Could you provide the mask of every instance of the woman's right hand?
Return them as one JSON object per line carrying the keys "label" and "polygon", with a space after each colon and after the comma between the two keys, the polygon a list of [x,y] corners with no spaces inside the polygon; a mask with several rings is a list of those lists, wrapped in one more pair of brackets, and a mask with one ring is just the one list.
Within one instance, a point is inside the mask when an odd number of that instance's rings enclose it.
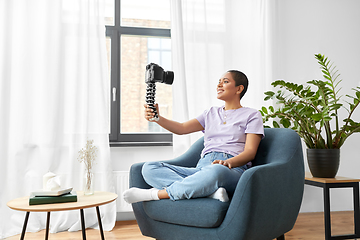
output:
{"label": "woman's right hand", "polygon": [[[153,109],[149,108],[150,107],[146,104],[144,104],[145,109],[144,112],[145,119],[151,122],[155,122],[155,120],[153,118],[155,117],[155,113],[154,113]],[[158,117],[160,117],[159,111],[158,104],[153,105],[155,106],[158,114]]]}

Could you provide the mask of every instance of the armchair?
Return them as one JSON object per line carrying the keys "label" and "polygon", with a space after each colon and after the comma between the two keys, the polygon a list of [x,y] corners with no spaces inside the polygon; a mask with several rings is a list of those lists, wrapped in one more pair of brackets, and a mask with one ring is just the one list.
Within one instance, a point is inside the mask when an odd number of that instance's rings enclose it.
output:
{"label": "armchair", "polygon": [[[224,240],[258,240],[285,239],[284,234],[292,229],[296,221],[302,200],[304,185],[304,168],[302,147],[300,138],[295,131],[288,129],[281,129],[265,129],[265,138],[261,141],[252,167],[244,172],[239,181],[235,191],[229,202],[224,203],[210,198],[202,198],[174,201],[166,200],[132,203],[133,210],[142,234],[160,240],[181,240],[185,239]],[[203,137],[196,141],[185,154],[166,162],[177,165],[195,167],[200,157],[200,153],[203,148]],[[130,187],[150,188],[143,179],[141,172],[143,162],[132,165],[130,172]]]}

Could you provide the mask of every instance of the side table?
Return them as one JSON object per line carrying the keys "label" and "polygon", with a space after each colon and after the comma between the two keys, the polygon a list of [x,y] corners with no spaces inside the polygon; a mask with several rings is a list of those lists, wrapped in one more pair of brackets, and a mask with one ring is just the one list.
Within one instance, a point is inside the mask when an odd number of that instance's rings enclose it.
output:
{"label": "side table", "polygon": [[[325,240],[330,240],[351,239],[360,238],[360,220],[359,199],[359,185],[360,179],[354,179],[342,177],[338,176],[334,178],[316,178],[311,175],[311,173],[305,173],[305,184],[309,185],[323,188],[324,208],[325,235]],[[354,217],[355,232],[354,234],[337,236],[331,236],[330,204],[330,188],[353,188]]]}
{"label": "side table", "polygon": [[23,240],[25,236],[26,229],[29,216],[31,212],[47,212],[47,217],[45,239],[47,240],[49,235],[50,216],[50,212],[55,211],[80,210],[80,215],[82,230],[82,236],[84,240],[86,240],[85,226],[84,213],[83,209],[87,208],[96,207],[97,214],[101,237],[104,240],[104,236],[101,219],[100,213],[99,206],[115,201],[117,198],[117,194],[108,192],[101,192],[95,191],[94,195],[85,196],[82,191],[77,191],[77,202],[72,202],[51,204],[29,205],[29,197],[23,197],[11,200],[6,204],[9,208],[20,211],[25,211],[26,214],[20,239]]}

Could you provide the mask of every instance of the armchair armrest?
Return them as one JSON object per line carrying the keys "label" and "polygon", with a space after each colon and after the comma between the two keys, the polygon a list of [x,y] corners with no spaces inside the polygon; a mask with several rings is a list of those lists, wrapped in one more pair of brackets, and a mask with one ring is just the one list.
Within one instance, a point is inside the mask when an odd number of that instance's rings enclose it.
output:
{"label": "armchair armrest", "polygon": [[135,187],[144,189],[148,189],[152,187],[148,185],[143,178],[142,173],[142,167],[144,163],[145,162],[140,162],[142,163],[137,163],[132,165],[130,169],[129,178],[129,187]]}
{"label": "armchair armrest", "polygon": [[164,161],[165,162],[174,165],[186,167],[196,167],[197,164],[201,156],[201,151],[203,150],[204,146],[204,139],[205,138],[201,137],[193,144],[191,146],[185,153],[176,158],[172,160]]}
{"label": "armchair armrest", "polygon": [[[261,165],[255,166],[245,171],[239,181],[228,210],[228,215],[226,216],[219,232],[223,236],[224,232],[234,234],[237,236],[243,235],[238,239],[273,239],[292,229],[297,217],[301,204],[304,185],[304,170],[301,146],[293,152],[292,157],[286,161],[281,160]],[[272,236],[270,235],[275,233],[279,234]],[[262,232],[257,230],[262,228]],[[243,231],[245,229],[249,230]]]}

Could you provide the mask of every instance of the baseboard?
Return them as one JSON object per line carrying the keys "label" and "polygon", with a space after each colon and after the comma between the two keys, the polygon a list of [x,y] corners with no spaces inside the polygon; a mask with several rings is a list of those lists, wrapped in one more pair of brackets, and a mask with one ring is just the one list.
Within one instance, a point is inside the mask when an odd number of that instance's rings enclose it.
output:
{"label": "baseboard", "polygon": [[124,221],[135,220],[135,216],[133,212],[117,212],[116,217],[116,221]]}

